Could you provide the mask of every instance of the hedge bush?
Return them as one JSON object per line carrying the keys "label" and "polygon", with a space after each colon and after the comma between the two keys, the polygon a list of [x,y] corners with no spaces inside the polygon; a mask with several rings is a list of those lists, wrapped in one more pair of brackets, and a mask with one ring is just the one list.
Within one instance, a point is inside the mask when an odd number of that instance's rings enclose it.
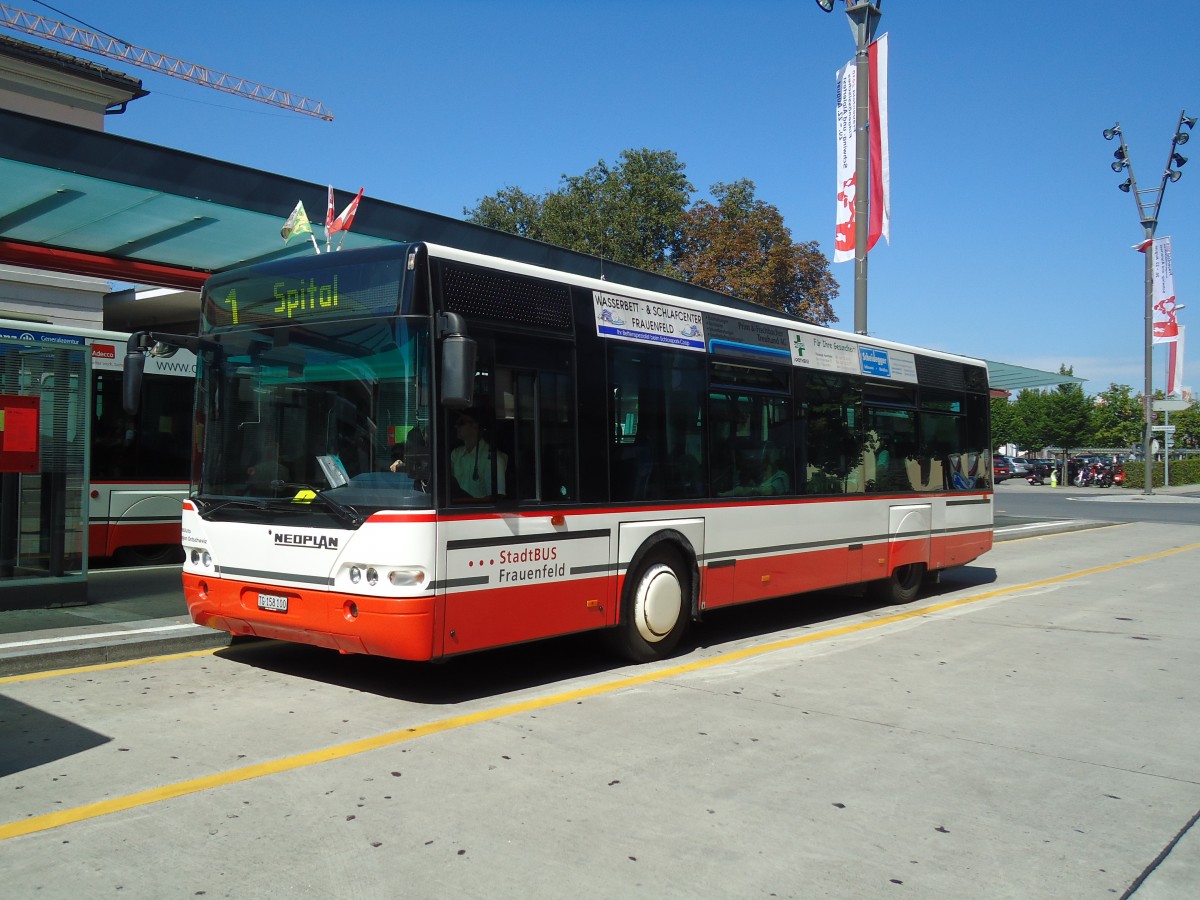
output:
{"label": "hedge bush", "polygon": [[[1192,484],[1200,485],[1200,459],[1192,458],[1191,459],[1170,461],[1170,480],[1172,486]],[[1144,490],[1145,465],[1141,462],[1126,462],[1123,466],[1125,474],[1124,488]],[[1152,465],[1152,487],[1164,487],[1164,463],[1155,461]]]}

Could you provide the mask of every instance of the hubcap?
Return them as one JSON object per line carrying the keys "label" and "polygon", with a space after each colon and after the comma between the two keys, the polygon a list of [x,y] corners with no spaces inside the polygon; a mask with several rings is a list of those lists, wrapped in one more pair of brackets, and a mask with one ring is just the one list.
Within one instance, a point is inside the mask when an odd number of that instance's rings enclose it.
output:
{"label": "hubcap", "polygon": [[682,590],[675,573],[666,565],[656,564],[643,576],[636,598],[635,618],[639,634],[648,642],[654,643],[661,640],[670,633],[678,621],[682,611]]}

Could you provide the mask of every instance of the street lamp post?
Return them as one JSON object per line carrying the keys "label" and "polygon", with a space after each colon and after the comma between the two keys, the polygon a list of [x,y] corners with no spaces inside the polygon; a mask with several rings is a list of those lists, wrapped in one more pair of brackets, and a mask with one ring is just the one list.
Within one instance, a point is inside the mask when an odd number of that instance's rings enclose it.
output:
{"label": "street lamp post", "polygon": [[1119,122],[1102,133],[1107,141],[1119,136],[1120,146],[1115,152],[1111,168],[1118,173],[1125,169],[1129,172],[1127,179],[1118,185],[1119,189],[1132,195],[1137,206],[1139,219],[1144,231],[1145,274],[1144,279],[1145,302],[1144,315],[1144,426],[1142,446],[1144,465],[1144,494],[1152,494],[1152,473],[1151,444],[1154,413],[1152,400],[1153,392],[1152,356],[1153,350],[1153,242],[1166,186],[1170,182],[1178,181],[1182,174],[1179,170],[1188,160],[1177,152],[1178,146],[1186,143],[1190,137],[1189,132],[1197,121],[1195,117],[1188,118],[1182,109],[1167,161],[1158,188],[1138,189],[1127,145]]}
{"label": "street lamp post", "polygon": [[[846,12],[856,44],[855,67],[856,79],[855,164],[855,241],[854,326],[856,334],[867,334],[867,263],[869,220],[869,77],[868,48],[874,37],[881,14],[881,0],[845,0]],[[817,0],[818,5],[826,12],[832,12],[835,0]]]}

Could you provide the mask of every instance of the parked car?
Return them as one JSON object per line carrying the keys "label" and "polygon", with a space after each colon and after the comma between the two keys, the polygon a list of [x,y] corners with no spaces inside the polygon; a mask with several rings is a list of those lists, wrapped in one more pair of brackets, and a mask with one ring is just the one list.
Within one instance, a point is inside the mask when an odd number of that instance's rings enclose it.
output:
{"label": "parked car", "polygon": [[996,485],[1012,477],[1012,468],[1007,458],[998,454],[993,456],[993,480]]}
{"label": "parked car", "polygon": [[1011,467],[1011,476],[1024,478],[1029,474],[1030,470],[1029,466],[1026,461],[1020,458],[1012,457],[1006,457]]}
{"label": "parked car", "polygon": [[1060,462],[1051,458],[1032,458],[1027,460],[1030,469],[1029,476],[1040,481],[1049,481],[1052,474],[1057,471],[1058,475],[1058,479],[1061,483],[1062,475],[1062,467]]}

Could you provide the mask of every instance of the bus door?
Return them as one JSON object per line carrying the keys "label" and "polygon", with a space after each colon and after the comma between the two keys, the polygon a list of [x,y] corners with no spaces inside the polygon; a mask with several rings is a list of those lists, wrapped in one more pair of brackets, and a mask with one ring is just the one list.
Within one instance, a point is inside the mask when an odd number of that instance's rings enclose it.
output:
{"label": "bus door", "polygon": [[616,622],[614,582],[609,573],[611,534],[609,528],[570,512],[578,500],[576,401],[572,344],[565,341],[516,339],[506,336],[479,342],[476,405],[482,431],[496,461],[496,493],[473,504],[491,513],[463,523],[463,538],[447,540],[444,652],[448,654],[599,627]]}

